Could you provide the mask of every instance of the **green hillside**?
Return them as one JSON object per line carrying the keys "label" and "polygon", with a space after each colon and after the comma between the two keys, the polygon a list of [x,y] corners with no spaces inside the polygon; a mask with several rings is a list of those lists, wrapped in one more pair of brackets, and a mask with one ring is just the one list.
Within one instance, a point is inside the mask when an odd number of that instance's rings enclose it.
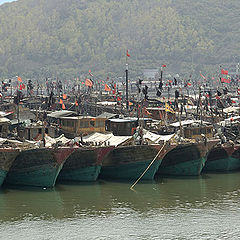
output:
{"label": "green hillside", "polygon": [[127,48],[132,56],[129,58],[131,77],[139,76],[144,68],[155,68],[164,63],[168,65],[168,72],[187,73],[203,71],[215,71],[218,64],[227,64],[240,61],[239,39],[240,35],[240,7],[239,0],[220,1],[216,0],[203,0],[197,1],[187,0],[64,0],[17,0],[19,1],[0,6],[0,78],[18,75],[42,79],[55,76],[62,77],[78,77],[87,73],[90,68],[95,74],[104,78],[108,76],[122,76],[125,66]]}

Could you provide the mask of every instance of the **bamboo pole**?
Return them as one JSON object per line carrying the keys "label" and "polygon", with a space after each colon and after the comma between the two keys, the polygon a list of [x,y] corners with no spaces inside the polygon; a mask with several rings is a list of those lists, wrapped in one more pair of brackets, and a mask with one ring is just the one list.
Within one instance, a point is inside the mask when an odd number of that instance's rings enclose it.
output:
{"label": "bamboo pole", "polygon": [[138,183],[148,170],[158,157],[168,142],[170,142],[170,140],[174,137],[175,137],[176,134],[174,134],[169,140],[165,141],[162,147],[153,159],[148,166],[141,175],[130,188],[132,191],[133,189],[137,183]]}

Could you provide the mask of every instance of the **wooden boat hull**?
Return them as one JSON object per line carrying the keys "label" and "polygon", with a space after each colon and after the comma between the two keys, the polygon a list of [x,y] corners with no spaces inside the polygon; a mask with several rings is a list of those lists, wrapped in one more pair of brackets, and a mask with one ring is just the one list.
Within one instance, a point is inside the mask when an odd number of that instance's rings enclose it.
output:
{"label": "wooden boat hull", "polygon": [[202,170],[205,165],[206,161],[206,156],[207,154],[210,150],[218,141],[210,141],[206,143],[200,142],[201,143],[183,144],[179,145],[167,154],[166,155],[163,160],[161,165],[160,166],[157,174],[160,175],[166,175],[189,176],[197,176],[201,174]]}
{"label": "wooden boat hull", "polygon": [[61,180],[66,181],[82,181],[89,182],[96,181],[98,177],[101,170],[103,160],[108,153],[114,148],[109,146],[107,147],[95,147],[86,149],[82,148],[76,149],[70,156],[66,161],[59,175],[58,179],[61,181]]}
{"label": "wooden boat hull", "polygon": [[18,185],[22,185],[44,187],[54,187],[57,177],[59,173],[62,168],[65,161],[73,151],[73,148],[59,148],[55,149],[51,148],[42,148],[40,149],[34,149],[22,151],[19,155],[15,160],[7,175],[6,182],[10,184]]}
{"label": "wooden boat hull", "polygon": [[0,186],[1,186],[5,179],[9,170],[18,154],[19,154],[19,150],[15,149],[0,149]]}
{"label": "wooden boat hull", "polygon": [[[119,179],[136,180],[144,171],[147,168],[158,152],[161,146],[159,145],[137,145],[135,146],[130,146],[118,147],[113,150],[107,159],[103,163],[102,169],[100,175],[101,178],[115,179]],[[161,157],[159,156],[154,162],[142,178],[142,180],[153,180],[156,173],[161,163]]]}
{"label": "wooden boat hull", "polygon": [[227,171],[231,171],[235,170],[240,169],[240,146],[238,145],[220,145],[212,150],[209,155],[207,159],[206,166],[205,165],[204,170],[205,172],[216,171],[221,171],[219,172]]}

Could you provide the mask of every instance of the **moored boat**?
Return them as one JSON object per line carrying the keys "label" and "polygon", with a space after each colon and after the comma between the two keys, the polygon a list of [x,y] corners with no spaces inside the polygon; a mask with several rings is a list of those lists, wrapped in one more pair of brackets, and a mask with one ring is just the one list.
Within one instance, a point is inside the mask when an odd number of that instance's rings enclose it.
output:
{"label": "moored boat", "polygon": [[207,158],[206,164],[204,168],[204,171],[208,172],[209,171],[230,171],[240,169],[240,145],[238,144],[234,144],[227,143],[219,145],[212,149]]}
{"label": "moored boat", "polygon": [[53,187],[55,184],[58,175],[65,161],[74,150],[74,148],[66,147],[62,147],[60,148],[40,148],[24,150],[19,154],[13,163],[8,173],[6,178],[6,182],[10,184],[19,185],[37,186],[44,187]]}
{"label": "moored boat", "polygon": [[[144,145],[122,146],[118,147],[113,150],[105,160],[99,177],[105,178],[116,179],[126,179],[131,180],[129,179],[135,180],[143,173],[160,150],[163,145],[159,144],[154,145]],[[166,146],[161,153],[153,163],[145,174],[142,178],[142,180],[153,180],[154,176],[157,171],[162,160],[162,156],[167,150],[168,146]]]}
{"label": "moored boat", "polygon": [[60,180],[69,181],[96,181],[99,175],[102,165],[102,164],[104,157],[115,147],[109,146],[101,147],[95,146],[91,147],[80,147],[75,150],[68,158],[64,164],[63,168],[60,172],[58,179]]}
{"label": "moored boat", "polygon": [[19,153],[19,151],[18,149],[10,148],[1,148],[0,151],[0,186],[1,186],[5,179],[9,170],[12,165],[12,164]]}
{"label": "moored boat", "polygon": [[208,140],[210,141],[203,142],[185,143],[177,145],[174,149],[167,153],[165,157],[164,157],[157,173],[157,175],[167,175],[190,176],[199,176],[205,164],[206,160],[206,156],[212,147],[220,141],[216,140]]}

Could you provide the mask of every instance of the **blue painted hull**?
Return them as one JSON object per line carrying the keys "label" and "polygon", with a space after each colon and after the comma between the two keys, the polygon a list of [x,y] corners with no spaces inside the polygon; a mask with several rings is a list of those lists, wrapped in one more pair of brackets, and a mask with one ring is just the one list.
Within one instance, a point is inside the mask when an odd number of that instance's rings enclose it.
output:
{"label": "blue painted hull", "polygon": [[0,170],[0,187],[2,185],[7,175],[7,171],[3,170]]}
{"label": "blue painted hull", "polygon": [[101,168],[101,166],[99,165],[94,165],[96,166],[91,166],[82,168],[66,170],[65,171],[61,171],[59,175],[59,180],[70,181],[82,181],[89,182],[96,181],[99,175]]}
{"label": "blue painted hull", "polygon": [[52,187],[54,186],[59,173],[62,168],[63,164],[57,166],[49,165],[50,164],[46,165],[39,166],[35,168],[22,171],[16,171],[8,173],[6,180],[8,184],[19,185],[33,186],[44,187]]}

